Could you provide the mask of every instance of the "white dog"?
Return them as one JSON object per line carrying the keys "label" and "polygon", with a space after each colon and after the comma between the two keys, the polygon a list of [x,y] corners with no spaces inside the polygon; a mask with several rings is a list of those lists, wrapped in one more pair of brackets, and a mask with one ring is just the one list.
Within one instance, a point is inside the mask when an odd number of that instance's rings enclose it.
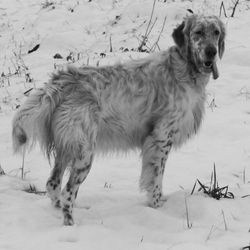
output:
{"label": "white dog", "polygon": [[[13,122],[13,143],[15,151],[19,151],[36,141],[40,142],[41,148],[50,156],[52,152],[55,157],[55,165],[47,184],[47,191],[54,205],[62,208],[65,226],[74,224],[72,214],[73,204],[77,194],[79,186],[86,178],[90,170],[94,153],[99,150],[103,151],[114,150],[126,150],[137,148],[142,150],[142,169],[140,183],[141,190],[147,190],[150,207],[160,207],[163,201],[162,194],[162,181],[166,159],[172,147],[178,147],[196,133],[200,126],[204,112],[205,88],[212,73],[215,80],[218,76],[216,62],[217,58],[222,57],[224,50],[225,27],[215,15],[207,17],[194,15],[185,19],[182,24],[173,31],[173,38],[176,45],[165,51],[152,55],[147,58],[113,66],[97,67],[84,67],[80,68],[70,67],[54,74],[49,82],[41,89],[36,90],[26,101],[17,113]],[[66,167],[71,167],[70,178],[61,193],[61,181]]]}

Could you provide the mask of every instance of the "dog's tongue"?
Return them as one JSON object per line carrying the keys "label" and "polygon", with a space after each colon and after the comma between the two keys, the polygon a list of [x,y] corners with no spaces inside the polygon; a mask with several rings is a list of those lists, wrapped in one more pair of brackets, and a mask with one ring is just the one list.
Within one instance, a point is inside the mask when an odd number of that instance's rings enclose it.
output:
{"label": "dog's tongue", "polygon": [[212,67],[213,79],[215,79],[216,80],[219,76],[219,74],[216,62],[213,62]]}

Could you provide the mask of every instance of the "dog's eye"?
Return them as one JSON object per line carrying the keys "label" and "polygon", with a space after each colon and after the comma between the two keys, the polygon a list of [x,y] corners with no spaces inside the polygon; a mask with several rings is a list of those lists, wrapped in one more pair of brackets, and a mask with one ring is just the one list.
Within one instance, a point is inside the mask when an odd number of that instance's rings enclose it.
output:
{"label": "dog's eye", "polygon": [[220,33],[220,31],[219,30],[215,30],[214,33],[217,37]]}
{"label": "dog's eye", "polygon": [[202,36],[203,35],[203,31],[202,30],[199,30],[195,31],[195,34],[199,36]]}

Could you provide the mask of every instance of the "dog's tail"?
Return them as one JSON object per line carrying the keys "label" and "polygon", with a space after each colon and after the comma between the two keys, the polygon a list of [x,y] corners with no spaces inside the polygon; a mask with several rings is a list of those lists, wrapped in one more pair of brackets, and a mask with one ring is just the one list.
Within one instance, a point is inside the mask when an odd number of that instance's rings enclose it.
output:
{"label": "dog's tail", "polygon": [[12,134],[13,146],[14,152],[22,152],[27,149],[31,149],[33,145],[38,141],[42,150],[49,156],[53,149],[53,139],[51,128],[52,116],[56,107],[60,100],[60,91],[55,85],[49,84],[43,89],[39,89],[35,91],[35,93],[31,94],[26,101],[17,112],[13,120]]}

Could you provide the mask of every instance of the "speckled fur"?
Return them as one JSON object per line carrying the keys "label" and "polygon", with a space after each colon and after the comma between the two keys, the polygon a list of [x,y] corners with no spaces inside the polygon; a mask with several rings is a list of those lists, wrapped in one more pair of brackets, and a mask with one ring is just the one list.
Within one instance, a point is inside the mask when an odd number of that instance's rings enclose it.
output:
{"label": "speckled fur", "polygon": [[[140,60],[131,61],[127,63],[101,67],[86,67],[78,68],[71,66],[54,74],[48,83],[41,89],[36,90],[25,102],[15,116],[13,123],[13,143],[15,151],[19,151],[38,141],[49,157],[52,152],[55,156],[55,166],[47,183],[47,189],[54,205],[62,208],[65,225],[73,225],[72,210],[79,186],[87,176],[91,167],[93,156],[95,152],[124,151],[139,148],[142,153],[142,169],[140,181],[140,188],[147,191],[149,204],[152,208],[161,206],[164,200],[162,193],[162,180],[166,161],[171,148],[180,146],[199,130],[204,113],[205,89],[210,77],[210,73],[204,73],[200,67],[200,62],[204,56],[201,47],[207,40],[203,39],[199,46],[195,46],[192,30],[199,24],[205,26],[204,31],[208,32],[207,26],[213,22],[220,31],[220,37],[208,40],[218,43],[220,56],[222,56],[224,49],[219,43],[224,43],[225,30],[220,20],[214,17],[193,16],[185,19],[183,23],[173,31],[173,37],[177,45],[170,48],[166,51],[157,53]],[[72,170],[67,184],[61,194],[61,182],[64,171],[68,165]]]}

